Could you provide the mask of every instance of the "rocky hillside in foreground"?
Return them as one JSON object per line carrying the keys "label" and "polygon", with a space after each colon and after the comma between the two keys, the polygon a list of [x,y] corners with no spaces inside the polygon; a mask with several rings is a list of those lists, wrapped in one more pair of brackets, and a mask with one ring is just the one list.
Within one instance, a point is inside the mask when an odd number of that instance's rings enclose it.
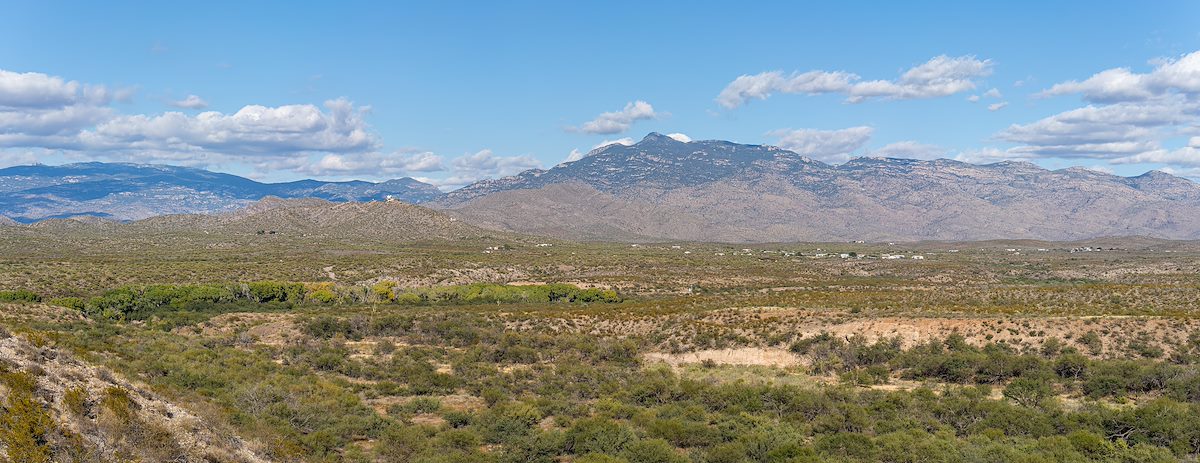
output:
{"label": "rocky hillside in foreground", "polygon": [[330,182],[307,180],[283,183],[263,183],[233,175],[175,166],[91,162],[56,166],[34,165],[0,169],[0,215],[21,222],[86,215],[122,220],[134,220],[166,214],[215,213],[235,210],[267,196],[286,198],[316,198],[341,202],[382,201],[389,196],[408,203],[419,203],[440,197],[442,193],[434,186],[409,178],[397,179],[376,183],[362,181]]}
{"label": "rocky hillside in foreground", "polygon": [[1071,240],[1102,236],[1140,235],[1176,239],[1200,239],[1200,184],[1154,171],[1137,177],[1121,177],[1080,168],[1050,171],[1029,163],[1013,162],[978,165],[943,159],[927,161],[861,157],[841,165],[829,165],[780,148],[718,141],[680,142],[654,132],[635,145],[606,145],[578,161],[468,186],[431,203],[477,225],[518,232],[588,240],[685,240],[737,242],[1030,239]]}
{"label": "rocky hillside in foreground", "polygon": [[[108,369],[87,363],[68,352],[42,342],[32,343],[0,327],[0,387],[0,404],[7,406],[19,422],[29,424],[29,431],[41,437],[38,447],[24,446],[17,448],[0,445],[0,461],[145,461],[259,463],[271,461],[261,457],[258,443],[244,440],[232,432],[227,425],[212,422],[158,395],[143,385],[122,379]],[[37,310],[56,315],[54,321],[78,321],[80,315],[45,306],[21,306],[0,304],[0,309],[12,312]]]}

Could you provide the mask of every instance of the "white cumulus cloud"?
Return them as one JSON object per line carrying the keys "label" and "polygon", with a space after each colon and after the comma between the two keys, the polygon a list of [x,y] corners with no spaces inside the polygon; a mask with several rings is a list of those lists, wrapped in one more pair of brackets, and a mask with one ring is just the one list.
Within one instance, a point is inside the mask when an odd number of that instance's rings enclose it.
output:
{"label": "white cumulus cloud", "polygon": [[1200,182],[1200,167],[1183,168],[1173,167],[1165,167],[1160,170],[1169,174],[1177,176],[1191,178],[1192,180]]}
{"label": "white cumulus cloud", "polygon": [[[51,150],[71,156],[85,155],[89,160],[159,162],[209,168],[238,164],[252,167],[258,173],[282,170],[323,175],[358,174],[373,176],[441,170],[441,159],[430,153],[378,153],[379,139],[365,121],[370,107],[357,106],[344,99],[327,100],[323,105],[301,104],[277,106],[248,105],[233,113],[210,111],[190,115],[175,111],[156,114],[117,114],[111,107],[112,100],[128,100],[132,95],[132,87],[113,91],[102,85],[86,84],[41,73],[0,70],[0,146],[7,154]],[[208,105],[201,97],[191,95],[170,105],[198,110]],[[27,161],[30,156],[5,154],[10,160]]]}
{"label": "white cumulus cloud", "polygon": [[993,63],[989,60],[980,60],[973,56],[950,57],[942,55],[933,58],[904,72],[896,80],[877,80],[863,81],[859,75],[843,71],[811,71],[786,75],[778,71],[765,72],[758,74],[740,76],[724,88],[716,98],[717,103],[728,109],[737,108],[752,99],[765,99],[776,93],[806,94],[811,95],[835,93],[845,95],[847,102],[855,103],[874,98],[885,99],[917,99],[941,97],[976,89],[977,80],[991,74]]}
{"label": "white cumulus cloud", "polygon": [[541,162],[535,158],[527,155],[513,156],[499,156],[489,149],[485,149],[472,154],[466,155],[453,159],[450,163],[450,176],[444,179],[438,180],[435,184],[441,187],[456,187],[466,185],[487,178],[493,178],[513,175],[531,169],[541,168]]}
{"label": "white cumulus cloud", "polygon": [[177,108],[188,109],[206,109],[209,105],[205,100],[198,96],[193,94],[194,95],[189,95],[183,99],[169,102],[170,105]]}
{"label": "white cumulus cloud", "polygon": [[594,119],[571,129],[590,134],[615,134],[622,133],[630,129],[635,121],[653,119],[659,116],[655,111],[651,104],[641,100],[637,100],[626,104],[622,110],[602,113]]}
{"label": "white cumulus cloud", "polygon": [[1137,73],[1128,68],[1117,68],[1101,71],[1082,81],[1069,81],[1056,84],[1040,93],[1043,97],[1079,93],[1088,101],[1104,103],[1145,100],[1171,93],[1180,93],[1194,96],[1200,93],[1200,50],[1175,59],[1159,60],[1157,66],[1148,73]]}
{"label": "white cumulus cloud", "polygon": [[93,125],[110,117],[113,111],[108,107],[111,99],[110,91],[104,86],[84,84],[74,81],[68,81],[60,77],[31,72],[21,73],[0,69],[0,146],[20,146],[26,141],[32,141],[45,136],[64,137],[76,133],[81,129]]}
{"label": "white cumulus cloud", "polygon": [[869,141],[874,129],[866,126],[859,126],[844,129],[834,130],[802,129],[785,129],[773,131],[767,134],[778,138],[778,146],[805,156],[826,162],[836,163],[848,161],[851,154],[862,147]]}
{"label": "white cumulus cloud", "polygon": [[995,135],[996,140],[1011,142],[1017,145],[997,154],[1013,158],[1064,158],[1104,160],[1111,164],[1155,163],[1179,171],[1200,166],[1200,139],[1193,137],[1185,147],[1167,148],[1172,140],[1184,135],[1197,133],[1200,121],[1200,50],[1177,58],[1156,61],[1152,70],[1140,73],[1126,67],[1103,70],[1083,80],[1073,80],[1055,84],[1037,95],[1043,97],[1077,93],[1090,105],[1062,112],[1026,124],[1014,124]]}
{"label": "white cumulus cloud", "polygon": [[577,161],[585,157],[587,153],[582,152],[578,149],[572,149],[565,160],[563,161],[564,163]]}
{"label": "white cumulus cloud", "polygon": [[7,109],[24,108],[40,108],[44,109],[57,108],[82,104],[93,105],[107,104],[110,99],[109,91],[105,86],[82,84],[75,81],[67,81],[60,77],[32,72],[20,73],[0,69],[0,106]]}
{"label": "white cumulus cloud", "polygon": [[1160,149],[1162,138],[1170,135],[1171,129],[1196,124],[1196,112],[1200,105],[1177,95],[1142,101],[1124,102],[1098,106],[1092,105],[1056,114],[1028,124],[1015,124],[997,134],[998,139],[1020,144],[1014,151],[1048,157],[1114,158],[1130,156]]}
{"label": "white cumulus cloud", "polygon": [[1200,137],[1191,137],[1188,142],[1187,146],[1172,150],[1164,149],[1157,149],[1111,160],[1115,164],[1148,163],[1156,163],[1167,164],[1177,166],[1200,167]]}
{"label": "white cumulus cloud", "polygon": [[976,164],[987,164],[1005,161],[1017,160],[1026,161],[1032,160],[1036,157],[1027,153],[1016,152],[1009,150],[1004,150],[993,147],[987,147],[983,148],[962,151],[955,155],[954,160]]}
{"label": "white cumulus cloud", "polygon": [[[592,146],[590,150],[586,152],[573,148],[563,163],[577,161],[593,154],[608,146],[614,145],[631,146],[637,142],[630,137],[622,137],[622,138],[610,140],[605,140]],[[680,134],[671,134],[678,136],[686,137],[686,135]]]}
{"label": "white cumulus cloud", "polygon": [[992,64],[990,60],[980,60],[972,56],[952,57],[941,55],[907,71],[896,81],[880,80],[856,83],[850,90],[848,101],[857,102],[870,98],[899,99],[917,99],[941,97],[972,90],[976,87],[976,79],[988,76],[992,71]]}
{"label": "white cumulus cloud", "polygon": [[628,137],[618,138],[620,139],[610,140],[605,140],[599,143],[595,144],[592,148],[594,150],[610,145],[617,144],[628,146],[632,145],[636,143],[632,138]]}
{"label": "white cumulus cloud", "polygon": [[897,158],[920,159],[926,160],[944,157],[949,151],[948,149],[935,145],[906,140],[892,143],[871,151],[869,155],[873,156]]}
{"label": "white cumulus cloud", "polygon": [[41,158],[38,153],[27,149],[0,149],[0,168],[21,165],[29,165],[38,163]]}
{"label": "white cumulus cloud", "polygon": [[442,157],[430,152],[398,152],[387,154],[372,152],[352,155],[338,154],[325,154],[314,162],[303,164],[298,170],[317,176],[364,176],[377,177],[381,175],[392,176],[408,175],[412,173],[443,171],[445,167]]}
{"label": "white cumulus cloud", "polygon": [[809,71],[785,76],[781,71],[772,71],[751,75],[742,75],[726,86],[715,100],[722,106],[731,109],[740,106],[751,99],[765,99],[776,93],[807,94],[811,95],[818,94],[843,92],[850,88],[852,82],[860,78],[856,74],[844,72]]}
{"label": "white cumulus cloud", "polygon": [[[158,162],[208,168],[227,168],[234,165],[249,168],[253,177],[269,177],[285,172],[324,177],[351,178],[374,178],[408,176],[413,173],[445,172],[449,177],[438,181],[443,185],[463,185],[483,178],[510,175],[541,165],[533,156],[499,156],[486,149],[448,161],[431,151],[406,149],[389,152],[381,151],[381,142],[366,120],[371,107],[359,106],[345,99],[327,100],[322,105],[294,104],[277,106],[247,105],[232,113],[205,111],[194,114],[172,111],[154,114],[118,114],[109,106],[113,100],[129,99],[133,89],[111,91],[103,85],[91,85],[39,73],[22,73],[0,70],[0,164],[25,164],[35,162],[39,153],[53,152],[66,157],[110,161]],[[597,120],[631,122],[656,115],[646,102],[636,101],[618,113],[607,113]],[[187,109],[202,109],[208,105],[200,96],[192,95],[168,104]]]}
{"label": "white cumulus cloud", "polygon": [[233,156],[285,154],[300,152],[367,152],[377,147],[378,141],[363,117],[368,108],[356,107],[346,99],[325,101],[324,110],[314,105],[307,104],[272,107],[249,105],[232,114],[210,111],[191,116],[177,112],[168,112],[157,116],[137,115],[118,116],[82,133],[79,138],[81,148],[97,150],[136,150],[214,153]]}

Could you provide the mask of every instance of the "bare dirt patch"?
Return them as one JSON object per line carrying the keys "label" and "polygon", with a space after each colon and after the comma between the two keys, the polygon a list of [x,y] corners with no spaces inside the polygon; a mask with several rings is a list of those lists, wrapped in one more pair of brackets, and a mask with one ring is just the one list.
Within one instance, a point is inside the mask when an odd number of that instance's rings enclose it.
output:
{"label": "bare dirt patch", "polygon": [[745,347],[739,348],[704,350],[676,354],[666,353],[645,353],[646,360],[654,362],[662,362],[675,367],[684,364],[699,363],[710,361],[718,365],[750,365],[788,367],[800,364],[800,358],[787,350],[775,348],[764,348]]}
{"label": "bare dirt patch", "polygon": [[251,337],[259,344],[275,346],[285,345],[301,337],[301,333],[295,324],[293,314],[267,313],[229,313],[217,316],[197,326],[176,328],[175,333],[183,335],[198,335],[204,337],[212,337],[229,336],[241,332]]}
{"label": "bare dirt patch", "polygon": [[84,322],[88,320],[77,310],[45,304],[7,303],[0,303],[0,320],[6,319],[54,323]]}

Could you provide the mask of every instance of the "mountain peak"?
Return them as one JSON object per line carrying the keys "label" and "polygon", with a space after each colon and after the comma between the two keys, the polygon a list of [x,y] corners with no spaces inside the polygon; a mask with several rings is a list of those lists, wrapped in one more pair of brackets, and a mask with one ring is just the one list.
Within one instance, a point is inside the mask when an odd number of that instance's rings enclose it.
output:
{"label": "mountain peak", "polygon": [[681,144],[683,143],[667,135],[656,132],[649,132],[641,141],[636,144],[639,145],[650,145],[673,144]]}
{"label": "mountain peak", "polygon": [[1150,170],[1134,178],[1157,179],[1174,179],[1178,177],[1169,173],[1165,172],[1161,170]]}

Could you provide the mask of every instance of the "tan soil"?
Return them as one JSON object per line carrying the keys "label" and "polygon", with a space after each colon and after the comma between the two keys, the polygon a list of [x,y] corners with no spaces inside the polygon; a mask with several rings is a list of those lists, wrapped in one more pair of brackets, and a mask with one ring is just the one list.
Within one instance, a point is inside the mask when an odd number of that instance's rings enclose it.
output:
{"label": "tan soil", "polygon": [[646,353],[645,358],[649,361],[663,362],[675,367],[684,364],[711,361],[720,365],[756,365],[786,367],[800,364],[800,358],[787,350],[775,348],[760,348],[744,347],[738,348],[696,351],[678,354],[660,353]]}

